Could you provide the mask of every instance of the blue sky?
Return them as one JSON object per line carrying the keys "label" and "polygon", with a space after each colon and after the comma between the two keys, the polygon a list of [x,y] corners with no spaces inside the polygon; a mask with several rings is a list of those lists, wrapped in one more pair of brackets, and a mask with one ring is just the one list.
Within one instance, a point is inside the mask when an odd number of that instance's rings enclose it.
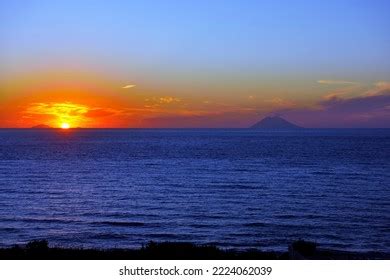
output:
{"label": "blue sky", "polygon": [[13,59],[23,67],[23,61],[38,59],[45,61],[58,59],[62,56],[69,57],[83,57],[87,60],[102,59],[101,63],[115,64],[123,70],[133,63],[149,66],[164,66],[168,64],[173,67],[172,71],[190,67],[209,70],[232,67],[231,72],[235,69],[249,71],[264,71],[277,74],[281,71],[285,73],[305,75],[320,74],[337,75],[342,71],[347,71],[346,76],[368,79],[372,78],[383,79],[390,74],[390,61],[389,57],[390,41],[388,34],[390,3],[386,1],[217,1],[64,1],[16,1],[1,1],[2,19],[1,34],[3,38],[3,55]]}

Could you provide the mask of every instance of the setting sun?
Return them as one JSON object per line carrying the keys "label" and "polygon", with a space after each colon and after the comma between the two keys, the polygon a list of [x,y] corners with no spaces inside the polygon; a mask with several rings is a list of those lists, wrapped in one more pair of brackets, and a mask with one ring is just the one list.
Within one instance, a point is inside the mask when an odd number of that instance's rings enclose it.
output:
{"label": "setting sun", "polygon": [[61,129],[69,129],[70,127],[71,126],[67,123],[62,123],[61,125]]}

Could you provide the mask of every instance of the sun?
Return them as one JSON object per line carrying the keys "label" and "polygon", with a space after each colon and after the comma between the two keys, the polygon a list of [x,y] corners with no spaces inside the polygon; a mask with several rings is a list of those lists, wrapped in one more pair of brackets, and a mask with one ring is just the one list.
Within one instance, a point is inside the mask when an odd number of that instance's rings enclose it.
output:
{"label": "sun", "polygon": [[61,129],[69,129],[70,127],[71,126],[67,123],[62,123],[61,125]]}

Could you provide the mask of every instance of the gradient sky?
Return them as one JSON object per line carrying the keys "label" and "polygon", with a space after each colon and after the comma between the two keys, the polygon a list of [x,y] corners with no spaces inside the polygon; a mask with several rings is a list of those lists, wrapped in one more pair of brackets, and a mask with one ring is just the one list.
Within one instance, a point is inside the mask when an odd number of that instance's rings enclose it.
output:
{"label": "gradient sky", "polygon": [[40,124],[57,127],[64,123],[77,127],[247,127],[268,114],[277,113],[300,125],[308,127],[390,127],[390,1],[369,0],[307,1],[216,0],[212,1],[195,0],[191,1],[167,0],[162,1],[78,0],[48,1],[1,0],[0,6],[0,127],[29,127]]}

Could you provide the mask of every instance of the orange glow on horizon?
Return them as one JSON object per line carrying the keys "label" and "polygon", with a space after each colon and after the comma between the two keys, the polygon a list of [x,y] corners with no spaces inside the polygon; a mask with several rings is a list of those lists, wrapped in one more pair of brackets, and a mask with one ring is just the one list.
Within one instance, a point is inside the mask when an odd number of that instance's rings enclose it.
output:
{"label": "orange glow on horizon", "polygon": [[[28,73],[24,75],[12,77],[8,82],[0,85],[3,95],[0,95],[0,106],[6,104],[0,111],[0,127],[17,127],[26,128],[38,126],[49,126],[55,128],[62,128],[63,124],[68,124],[70,128],[115,128],[138,127],[181,127],[224,126],[227,122],[230,126],[231,121],[243,123],[253,115],[253,109],[234,104],[233,100],[226,100],[222,102],[201,96],[195,96],[188,92],[184,95],[179,88],[159,87],[145,83],[136,86],[125,81],[118,81],[113,78],[90,74],[80,73],[76,71],[60,72],[53,71],[49,72]],[[251,105],[254,100],[250,100]]]}
{"label": "orange glow on horizon", "polygon": [[61,129],[69,129],[70,127],[71,126],[67,123],[62,123],[61,125]]}
{"label": "orange glow on horizon", "polygon": [[25,111],[26,115],[27,115],[36,120],[43,120],[44,123],[49,123],[53,127],[59,127],[65,129],[72,127],[86,125],[89,119],[88,114],[91,110],[91,108],[85,105],[68,102],[60,103],[51,102],[47,103],[43,102],[33,103],[28,106]]}

